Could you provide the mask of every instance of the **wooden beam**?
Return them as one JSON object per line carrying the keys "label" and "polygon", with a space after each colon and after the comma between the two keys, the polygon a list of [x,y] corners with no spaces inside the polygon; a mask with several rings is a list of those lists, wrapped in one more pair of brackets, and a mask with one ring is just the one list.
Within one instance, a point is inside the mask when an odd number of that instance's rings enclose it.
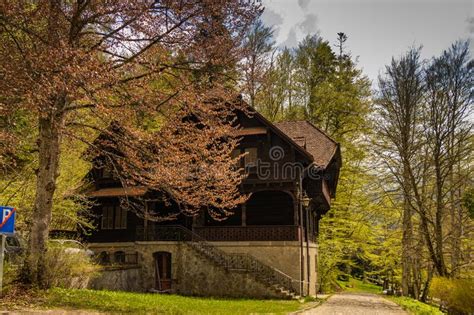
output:
{"label": "wooden beam", "polygon": [[264,127],[251,127],[247,128],[241,129],[235,131],[235,133],[237,136],[256,135],[266,134],[267,133],[267,129]]}

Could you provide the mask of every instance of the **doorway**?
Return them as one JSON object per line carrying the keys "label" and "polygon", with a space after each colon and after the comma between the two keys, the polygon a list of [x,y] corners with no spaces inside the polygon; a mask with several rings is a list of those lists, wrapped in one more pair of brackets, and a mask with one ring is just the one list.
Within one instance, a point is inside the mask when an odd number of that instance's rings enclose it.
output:
{"label": "doorway", "polygon": [[155,288],[159,291],[171,291],[171,284],[172,280],[171,275],[171,253],[165,252],[160,251],[153,254],[154,259],[155,277]]}

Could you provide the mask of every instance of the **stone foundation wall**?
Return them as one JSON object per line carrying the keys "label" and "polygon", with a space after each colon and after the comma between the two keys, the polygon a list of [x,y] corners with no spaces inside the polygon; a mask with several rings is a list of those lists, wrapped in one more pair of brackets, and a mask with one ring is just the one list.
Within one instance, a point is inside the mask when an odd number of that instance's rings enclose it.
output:
{"label": "stone foundation wall", "polygon": [[88,287],[92,289],[104,289],[111,290],[130,291],[141,292],[145,290],[141,285],[142,273],[140,267],[136,266],[137,267],[105,268],[100,271],[100,275],[90,281]]}
{"label": "stone foundation wall", "polygon": [[[123,251],[127,253],[139,252],[139,265],[134,267],[114,268],[105,268],[99,277],[93,280],[90,284],[90,288],[101,289],[135,291],[145,292],[155,288],[155,271],[153,253],[163,251],[171,253],[172,292],[188,295],[234,297],[279,298],[283,296],[254,279],[252,275],[244,272],[228,271],[202,256],[186,244],[177,242],[149,242],[123,243],[100,243],[90,244],[90,249],[97,253],[107,250],[111,255],[116,251]],[[300,250],[298,242],[216,242],[212,244],[224,251],[231,253],[246,253],[251,255],[268,265],[280,270],[295,279],[299,279],[300,261]],[[315,263],[316,247],[313,243],[310,249],[311,262],[310,273],[311,279],[310,294],[315,294],[316,282],[316,270]]]}
{"label": "stone foundation wall", "polygon": [[[251,242],[213,242],[212,244],[222,250],[231,253],[242,253],[249,254],[266,264],[275,268],[283,272],[296,280],[300,279],[301,260],[300,253],[300,243],[297,241],[264,241],[260,242],[255,241]],[[317,283],[317,268],[316,264],[317,246],[315,243],[309,243],[309,256],[310,266],[309,270],[310,282],[310,295],[315,295],[317,291],[316,289]],[[303,247],[304,263],[304,278],[306,282],[308,273],[306,258],[306,244],[305,242]],[[307,290],[305,285],[303,290]]]}

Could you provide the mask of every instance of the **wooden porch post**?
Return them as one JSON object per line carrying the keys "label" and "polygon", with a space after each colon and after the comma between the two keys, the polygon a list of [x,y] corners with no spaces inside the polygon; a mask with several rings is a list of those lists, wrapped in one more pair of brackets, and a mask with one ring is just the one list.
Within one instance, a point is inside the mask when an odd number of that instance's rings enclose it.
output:
{"label": "wooden porch post", "polygon": [[303,236],[304,238],[303,229],[303,212],[302,197],[303,193],[302,186],[302,176],[300,176],[297,198],[299,222],[299,231],[300,253],[300,296],[304,296],[304,283],[303,285],[304,277],[304,259]]}
{"label": "wooden porch post", "polygon": [[298,208],[299,203],[298,198],[298,193],[296,192],[294,193],[295,197],[293,201],[294,201],[294,225],[299,225]]}
{"label": "wooden porch post", "polygon": [[241,214],[242,226],[246,226],[246,203],[244,203],[243,205],[242,203],[241,210]]}
{"label": "wooden porch post", "polygon": [[144,228],[144,238],[143,240],[147,241],[148,239],[148,203],[149,202],[145,201],[144,210]]}
{"label": "wooden porch post", "polygon": [[309,207],[306,207],[305,209],[306,221],[305,228],[306,248],[306,261],[307,267],[306,265],[307,271],[307,295],[309,295],[310,285],[310,273],[311,275],[310,266],[309,247]]}

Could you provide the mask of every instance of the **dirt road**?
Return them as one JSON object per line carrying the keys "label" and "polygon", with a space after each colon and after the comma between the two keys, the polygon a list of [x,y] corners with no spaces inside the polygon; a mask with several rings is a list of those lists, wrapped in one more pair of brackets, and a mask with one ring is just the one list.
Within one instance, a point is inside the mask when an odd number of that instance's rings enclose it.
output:
{"label": "dirt road", "polygon": [[309,315],[405,315],[409,314],[403,310],[396,304],[379,296],[372,294],[368,294],[362,293],[358,294],[352,293],[343,293],[341,294],[336,294],[332,296],[320,306],[306,311],[302,314]]}

